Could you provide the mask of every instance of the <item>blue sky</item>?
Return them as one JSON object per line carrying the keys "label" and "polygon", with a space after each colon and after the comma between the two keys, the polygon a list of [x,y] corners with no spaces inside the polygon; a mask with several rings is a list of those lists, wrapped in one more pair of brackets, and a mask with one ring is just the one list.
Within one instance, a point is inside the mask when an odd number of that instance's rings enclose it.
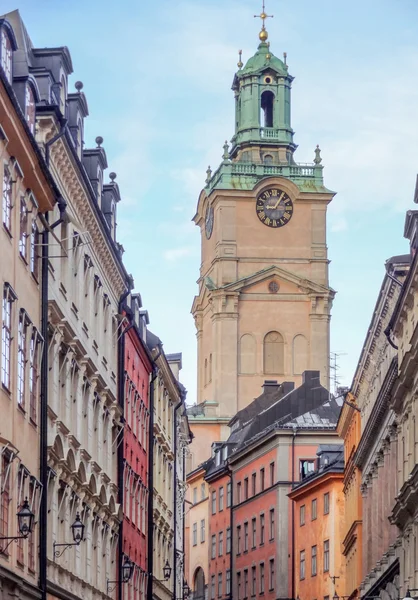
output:
{"label": "blue sky", "polygon": [[[2,0],[2,12],[19,8],[35,47],[68,45],[74,67],[70,90],[77,79],[83,82],[90,113],[86,121],[85,145],[92,148],[96,135],[103,135],[110,171],[116,171],[122,197],[118,212],[119,240],[125,247],[125,262],[150,313],[151,329],[162,338],[166,352],[183,351],[183,380],[189,391],[188,402],[195,400],[195,331],[190,309],[197,286],[200,247],[198,230],[191,222],[208,163],[215,169],[221,160],[222,144],[233,135],[233,95],[230,88],[236,67],[238,49],[242,49],[244,61],[256,51],[260,23],[252,18],[261,8],[259,0],[161,0],[157,3],[143,0],[70,0]],[[267,12],[276,16],[267,23],[272,52],[281,57],[286,50],[290,73],[295,77],[292,100],[292,122],[299,148],[294,158],[299,162],[312,162],[316,143],[321,146],[326,186],[338,192],[329,209],[328,232],[331,286],[337,290],[331,326],[331,348],[340,355],[340,383],[350,385],[382,280],[385,258],[408,251],[403,235],[405,210],[414,209],[413,196],[418,163],[418,2],[414,0],[353,0],[346,2],[302,0],[298,2],[267,0]]]}

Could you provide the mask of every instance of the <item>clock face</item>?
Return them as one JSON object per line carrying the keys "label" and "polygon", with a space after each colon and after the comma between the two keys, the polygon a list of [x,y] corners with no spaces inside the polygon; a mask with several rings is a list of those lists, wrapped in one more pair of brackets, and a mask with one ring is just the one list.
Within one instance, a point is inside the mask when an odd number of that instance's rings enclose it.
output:
{"label": "clock face", "polygon": [[212,234],[214,221],[214,211],[212,206],[208,206],[206,210],[205,223],[205,231],[207,239],[211,239],[210,238]]}
{"label": "clock face", "polygon": [[257,215],[261,222],[270,227],[277,228],[286,225],[290,220],[293,214],[293,203],[289,196],[283,191],[278,188],[269,188],[261,193],[257,198],[256,203],[256,209]]}

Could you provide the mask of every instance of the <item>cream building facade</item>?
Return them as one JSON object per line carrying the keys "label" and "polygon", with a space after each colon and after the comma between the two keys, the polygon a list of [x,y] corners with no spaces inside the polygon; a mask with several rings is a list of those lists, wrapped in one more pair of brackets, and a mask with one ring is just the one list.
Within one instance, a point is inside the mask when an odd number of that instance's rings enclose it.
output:
{"label": "cream building facade", "polygon": [[[196,438],[225,439],[228,420],[258,396],[265,378],[293,381],[300,386],[304,370],[319,370],[322,385],[329,385],[329,332],[331,307],[335,292],[329,287],[326,230],[327,207],[335,194],[324,186],[322,160],[317,146],[313,164],[297,164],[293,156],[297,146],[294,142],[290,115],[292,78],[286,63],[272,54],[264,24],[257,52],[244,65],[240,58],[232,87],[235,98],[235,130],[231,147],[225,142],[222,163],[214,173],[208,168],[206,184],[200,195],[194,220],[201,232],[201,264],[198,282],[199,290],[192,307],[197,331],[198,361],[197,403],[203,410],[190,418]],[[208,455],[206,444],[206,453],[200,453],[198,448],[193,449],[193,469]]]}
{"label": "cream building facade", "polygon": [[[18,588],[20,599],[38,598],[39,563],[37,551],[41,536],[39,519],[42,488],[40,477],[40,378],[44,344],[41,304],[42,270],[39,258],[39,232],[43,230],[42,217],[53,208],[57,191],[49,177],[45,163],[39,155],[33,136],[35,116],[32,110],[30,91],[31,82],[27,78],[21,81],[27,102],[20,106],[14,85],[15,64],[14,60],[17,44],[13,29],[7,20],[0,19],[0,177],[1,199],[0,248],[0,282],[2,294],[0,374],[0,598],[14,597]],[[19,536],[17,513],[22,507],[26,498],[34,517],[33,531],[28,538],[16,541],[2,539]]]}

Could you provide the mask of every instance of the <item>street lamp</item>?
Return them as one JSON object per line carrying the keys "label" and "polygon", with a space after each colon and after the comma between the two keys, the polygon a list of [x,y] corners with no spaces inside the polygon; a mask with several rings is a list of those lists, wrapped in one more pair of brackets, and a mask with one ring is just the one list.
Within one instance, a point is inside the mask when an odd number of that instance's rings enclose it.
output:
{"label": "street lamp", "polygon": [[109,595],[115,588],[118,583],[128,583],[131,578],[133,574],[134,568],[134,563],[130,560],[128,556],[125,556],[123,565],[121,567],[121,580],[107,580],[107,595]]}
{"label": "street lamp", "polygon": [[[65,550],[71,546],[79,546],[84,537],[85,526],[80,519],[80,515],[77,511],[75,520],[70,528],[72,532],[73,540],[75,540],[71,543],[53,543],[53,549],[54,559],[61,557]],[[63,547],[63,551],[57,551],[56,548],[59,547]]]}
{"label": "street lamp", "polygon": [[168,558],[163,568],[164,580],[166,581],[170,579],[172,570],[168,561]]}
{"label": "street lamp", "polygon": [[411,592],[418,592],[418,588],[416,589],[412,588],[408,588],[405,596],[403,600],[408,600],[412,598],[410,591]]}
{"label": "street lamp", "polygon": [[21,536],[4,537],[0,537],[0,541],[7,540],[10,542],[4,548],[0,548],[0,554],[5,552],[12,541],[21,539],[25,539],[29,536],[32,531],[34,523],[34,514],[31,510],[27,499],[26,497],[21,508],[17,513],[18,527]]}
{"label": "street lamp", "polygon": [[183,585],[183,598],[186,599],[188,598],[191,592],[191,590],[186,580],[184,580]]}

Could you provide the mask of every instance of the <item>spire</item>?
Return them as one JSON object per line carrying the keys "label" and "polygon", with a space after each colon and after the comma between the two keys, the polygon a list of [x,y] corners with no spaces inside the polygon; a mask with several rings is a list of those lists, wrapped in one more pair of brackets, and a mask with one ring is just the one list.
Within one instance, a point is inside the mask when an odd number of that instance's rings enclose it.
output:
{"label": "spire", "polygon": [[262,42],[266,42],[268,38],[268,33],[265,27],[265,20],[268,18],[273,18],[273,15],[267,15],[265,11],[265,0],[263,0],[262,3],[262,11],[260,15],[254,15],[254,18],[260,18],[262,21],[262,28],[259,34],[259,38]]}

